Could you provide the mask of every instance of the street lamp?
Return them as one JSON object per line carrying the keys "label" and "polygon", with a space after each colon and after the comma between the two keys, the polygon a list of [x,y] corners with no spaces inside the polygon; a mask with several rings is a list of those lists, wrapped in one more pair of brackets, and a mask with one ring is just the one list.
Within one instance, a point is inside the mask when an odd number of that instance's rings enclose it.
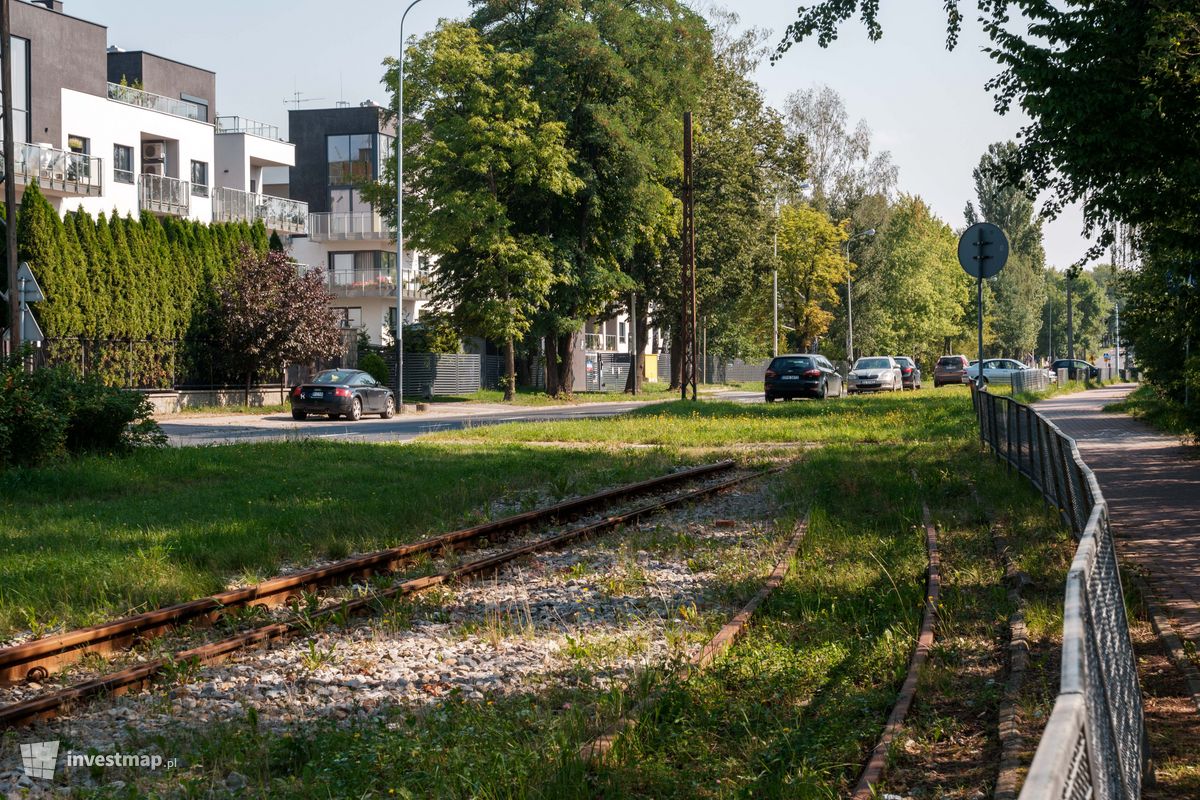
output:
{"label": "street lamp", "polygon": [[847,340],[847,359],[852,366],[854,361],[853,352],[853,329],[851,273],[849,249],[851,241],[859,238],[870,237],[876,235],[876,230],[872,228],[849,237],[844,243],[844,251],[847,264],[847,301],[848,317]]}
{"label": "street lamp", "polygon": [[[779,198],[775,197],[776,226],[774,230],[773,243],[774,268],[773,273],[773,331],[772,354],[773,358],[778,355],[778,336],[779,330],[778,309],[778,222],[781,204]],[[777,173],[792,182],[795,187],[802,192],[812,189],[812,183],[808,181],[798,181],[791,176],[784,173]]]}
{"label": "street lamp", "polygon": [[405,409],[403,393],[403,301],[404,282],[403,278],[404,256],[403,209],[403,169],[404,131],[403,114],[404,92],[404,60],[405,50],[404,23],[409,11],[422,0],[412,0],[402,14],[400,24],[400,45],[398,80],[397,136],[396,154],[397,158],[397,174],[396,185],[397,197],[396,230],[397,281],[396,318],[397,378],[397,411],[403,415]]}

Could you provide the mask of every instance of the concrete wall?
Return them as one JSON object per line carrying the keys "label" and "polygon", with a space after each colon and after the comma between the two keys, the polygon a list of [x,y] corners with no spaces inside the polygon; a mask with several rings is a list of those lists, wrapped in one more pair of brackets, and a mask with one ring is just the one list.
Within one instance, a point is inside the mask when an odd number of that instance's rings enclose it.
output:
{"label": "concrete wall", "polygon": [[[188,390],[155,392],[145,393],[153,408],[156,416],[174,414],[186,409],[209,407],[245,406],[246,395],[244,390]],[[287,402],[287,386],[267,386],[250,389],[250,407],[282,404]]]}
{"label": "concrete wall", "polygon": [[[31,143],[47,142],[62,147],[68,134],[88,135],[82,130],[64,130],[60,102],[60,90],[64,88],[99,97],[107,95],[106,64],[107,29],[103,26],[24,2],[11,2],[11,34],[30,40],[30,83]],[[15,136],[23,140],[25,132],[15,132]]]}

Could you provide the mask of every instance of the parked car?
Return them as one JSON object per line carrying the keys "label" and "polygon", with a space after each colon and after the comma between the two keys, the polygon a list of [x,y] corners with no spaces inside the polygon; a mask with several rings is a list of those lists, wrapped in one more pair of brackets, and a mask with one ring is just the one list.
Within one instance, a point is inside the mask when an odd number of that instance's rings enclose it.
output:
{"label": "parked car", "polygon": [[862,357],[857,360],[848,375],[847,390],[849,394],[877,391],[898,391],[903,389],[903,382],[901,368],[891,356],[878,356],[876,357]]}
{"label": "parked car", "polygon": [[934,379],[935,388],[944,385],[966,383],[965,373],[970,363],[966,356],[960,355],[945,355],[940,358],[935,366]]}
{"label": "parked car", "polygon": [[1050,369],[1056,373],[1058,369],[1065,369],[1069,370],[1069,378],[1073,380],[1080,380],[1084,379],[1097,380],[1100,378],[1100,370],[1092,364],[1082,359],[1057,359],[1051,363]]}
{"label": "parked car", "polygon": [[921,371],[914,359],[904,356],[894,356],[893,358],[900,367],[902,376],[902,388],[913,390],[921,389]]}
{"label": "parked car", "polygon": [[[985,359],[983,363],[983,380],[985,384],[993,383],[1003,385],[1012,385],[1012,375],[1017,372],[1032,369],[1021,362],[1013,359],[1002,359]],[[979,373],[978,362],[972,362],[965,372],[966,382],[970,383],[975,381]]]}
{"label": "parked car", "polygon": [[358,370],[326,370],[319,373],[307,382],[293,387],[289,393],[293,419],[302,420],[310,414],[323,414],[332,419],[344,416],[352,420],[359,420],[364,413],[377,413],[383,418],[391,418],[394,414],[396,405],[393,391],[379,383],[368,373]]}
{"label": "parked car", "polygon": [[840,396],[844,394],[843,378],[825,357],[814,354],[785,354],[774,358],[769,364],[764,377],[765,401],[770,402],[780,398],[789,399],[795,397],[808,396],[824,399],[829,396]]}

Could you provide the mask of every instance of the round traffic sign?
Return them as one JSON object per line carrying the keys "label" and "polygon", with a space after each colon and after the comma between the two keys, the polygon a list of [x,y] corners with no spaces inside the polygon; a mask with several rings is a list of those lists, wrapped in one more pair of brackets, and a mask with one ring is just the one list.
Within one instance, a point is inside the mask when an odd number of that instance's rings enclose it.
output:
{"label": "round traffic sign", "polygon": [[998,274],[1007,261],[1009,246],[1005,233],[997,226],[990,223],[982,222],[971,225],[960,238],[958,249],[958,259],[963,268],[970,276],[978,278],[990,278]]}

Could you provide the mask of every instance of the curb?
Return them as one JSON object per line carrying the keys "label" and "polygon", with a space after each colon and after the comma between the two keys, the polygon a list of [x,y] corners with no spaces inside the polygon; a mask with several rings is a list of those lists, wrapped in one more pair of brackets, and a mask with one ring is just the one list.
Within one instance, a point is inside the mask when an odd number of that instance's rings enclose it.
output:
{"label": "curb", "polygon": [[999,736],[1001,747],[1001,756],[993,800],[1017,800],[1022,762],[1019,753],[1025,741],[1019,729],[1017,703],[1028,666],[1030,649],[1024,611],[1025,605],[1020,595],[1025,578],[1017,569],[1009,551],[1007,539],[999,530],[999,525],[993,525],[991,530],[994,547],[1004,566],[1004,579],[1008,586],[1008,598],[1015,608],[1009,619],[1010,641],[1008,646],[1009,670],[999,711]]}
{"label": "curb", "polygon": [[1138,589],[1144,599],[1151,624],[1170,660],[1182,674],[1192,701],[1200,714],[1200,670],[1185,652],[1182,641],[1172,624],[1160,605],[1154,592],[1148,581],[1140,573],[1131,571],[1131,581]]}

